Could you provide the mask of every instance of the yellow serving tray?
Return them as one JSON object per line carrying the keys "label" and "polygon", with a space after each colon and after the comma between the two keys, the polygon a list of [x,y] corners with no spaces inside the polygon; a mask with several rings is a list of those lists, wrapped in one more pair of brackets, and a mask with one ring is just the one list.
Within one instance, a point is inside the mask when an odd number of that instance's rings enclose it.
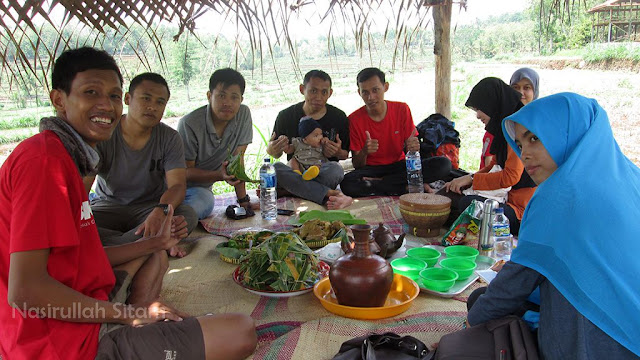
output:
{"label": "yellow serving tray", "polygon": [[420,292],[418,285],[408,277],[398,274],[394,274],[392,285],[384,306],[380,307],[355,307],[340,305],[334,295],[328,277],[321,280],[314,286],[314,294],[319,300],[324,308],[330,312],[344,317],[368,320],[387,318],[397,315],[407,310],[410,306],[412,301],[417,297]]}

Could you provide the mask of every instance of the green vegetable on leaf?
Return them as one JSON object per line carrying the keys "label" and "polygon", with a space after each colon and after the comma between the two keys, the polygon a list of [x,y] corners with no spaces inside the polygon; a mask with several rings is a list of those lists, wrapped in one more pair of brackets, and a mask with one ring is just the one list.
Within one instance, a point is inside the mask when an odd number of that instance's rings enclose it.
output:
{"label": "green vegetable on leaf", "polygon": [[226,242],[221,243],[216,246],[216,250],[227,258],[235,259],[239,259],[247,254],[250,247],[257,245],[275,233],[266,229],[258,232],[248,232],[236,235]]}
{"label": "green vegetable on leaf", "polygon": [[243,274],[243,283],[249,287],[258,290],[277,291],[294,291],[308,288],[314,285],[319,276],[317,255],[294,233],[277,233],[257,246],[253,247],[245,257],[240,266],[240,270]]}
{"label": "green vegetable on leaf", "polygon": [[229,162],[227,166],[227,174],[235,177],[236,179],[241,180],[246,182],[259,183],[259,180],[254,180],[250,179],[248,175],[246,174],[244,164],[242,160],[242,154],[238,154],[234,155],[230,153],[227,159]]}

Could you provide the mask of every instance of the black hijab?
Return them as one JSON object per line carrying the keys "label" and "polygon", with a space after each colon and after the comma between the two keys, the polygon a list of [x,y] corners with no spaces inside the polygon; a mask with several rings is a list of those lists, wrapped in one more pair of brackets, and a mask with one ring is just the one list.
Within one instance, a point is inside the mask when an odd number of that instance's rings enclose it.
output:
{"label": "black hijab", "polygon": [[[508,152],[508,145],[503,134],[501,124],[503,119],[511,115],[524,106],[521,101],[522,95],[498,78],[489,77],[482,80],[474,86],[465,104],[465,106],[480,110],[490,117],[490,120],[484,129],[494,136],[489,153],[496,155],[496,161],[504,170]],[[520,179],[513,188],[530,187],[535,187],[536,185],[525,170]]]}

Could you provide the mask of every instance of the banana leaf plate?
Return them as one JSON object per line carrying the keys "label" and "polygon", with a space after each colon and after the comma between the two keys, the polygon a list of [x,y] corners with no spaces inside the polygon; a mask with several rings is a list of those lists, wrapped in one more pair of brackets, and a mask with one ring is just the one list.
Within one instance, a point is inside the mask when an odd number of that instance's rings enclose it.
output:
{"label": "banana leaf plate", "polygon": [[[240,267],[235,269],[232,275],[234,281],[243,288],[249,292],[257,295],[262,296],[276,298],[280,298],[291,297],[305,294],[313,291],[314,287],[312,286],[304,289],[292,291],[274,291],[254,289],[249,287],[243,283],[243,274],[240,270]],[[319,277],[318,281],[326,277],[328,277],[330,266],[326,263],[322,261],[318,262]]]}

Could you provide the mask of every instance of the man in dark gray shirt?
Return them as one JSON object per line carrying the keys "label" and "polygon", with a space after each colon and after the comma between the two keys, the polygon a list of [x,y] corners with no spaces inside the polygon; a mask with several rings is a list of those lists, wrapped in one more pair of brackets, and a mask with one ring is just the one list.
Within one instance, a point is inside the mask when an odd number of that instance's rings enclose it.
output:
{"label": "man in dark gray shirt", "polygon": [[214,206],[214,198],[211,187],[214,182],[225,181],[234,187],[239,205],[246,208],[251,207],[250,199],[246,192],[245,183],[226,173],[228,154],[240,154],[242,162],[247,147],[252,141],[253,134],[251,113],[247,106],[242,104],[245,87],[245,80],[241,74],[235,70],[228,68],[214,71],[209,81],[208,104],[199,108],[184,116],[178,124],[178,131],[184,143],[187,170],[186,175],[188,182],[185,203],[193,207],[201,220],[211,214]]}
{"label": "man in dark gray shirt", "polygon": [[[167,206],[171,204],[174,209],[174,236],[184,238],[197,226],[197,217],[192,207],[182,204],[186,188],[185,167],[182,143],[176,130],[160,122],[170,95],[168,85],[162,76],[154,73],[143,73],[131,80],[129,91],[125,95],[125,103],[129,106],[127,115],[123,115],[111,138],[98,144],[96,148],[100,156],[96,187],[91,206],[103,246],[125,246],[132,255],[159,257],[147,263],[152,270],[139,272],[152,274],[142,294],[159,295],[163,277],[167,267],[166,252],[161,253],[137,241],[143,236],[151,236],[157,234],[163,223]],[[175,246],[169,250],[169,255],[183,257],[185,252]],[[86,177],[86,186],[93,183],[94,177]],[[153,262],[164,265],[155,268]]]}

